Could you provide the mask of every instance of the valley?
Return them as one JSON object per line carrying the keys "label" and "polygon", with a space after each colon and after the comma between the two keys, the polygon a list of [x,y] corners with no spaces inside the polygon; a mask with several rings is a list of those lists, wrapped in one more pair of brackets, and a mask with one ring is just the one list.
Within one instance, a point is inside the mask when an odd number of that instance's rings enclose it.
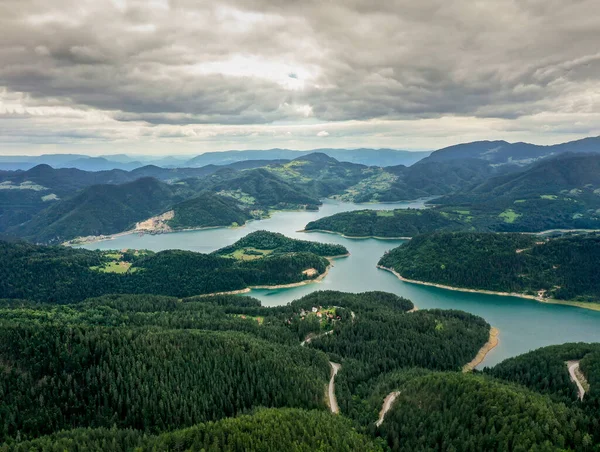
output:
{"label": "valley", "polygon": [[0,452],[600,452],[600,18],[595,1],[365,1],[0,0],[0,405]]}
{"label": "valley", "polygon": [[[305,233],[299,232],[309,222],[341,212],[365,209],[364,205],[347,203],[331,200],[324,200],[319,212],[275,212],[270,219],[249,222],[241,228],[178,232],[169,234],[140,236],[133,234],[83,246],[90,249],[119,249],[126,248],[159,250],[170,249],[186,249],[204,253],[209,253],[235,242],[253,231],[268,230],[301,240],[306,240],[343,245],[351,253],[348,257],[335,261],[328,274],[320,283],[285,289],[253,289],[248,294],[259,299],[266,306],[281,306],[317,290],[338,290],[356,292],[368,290],[383,290],[411,299],[419,309],[458,309],[481,316],[501,331],[502,338],[497,347],[487,354],[479,368],[493,365],[508,357],[514,356],[539,347],[567,342],[591,342],[600,341],[600,332],[597,327],[600,317],[600,312],[562,305],[542,304],[532,299],[472,292],[458,292],[430,286],[417,285],[401,281],[392,274],[376,267],[384,253],[402,244],[403,240],[354,239],[320,232]],[[369,209],[382,210],[393,208],[423,209],[424,201],[392,204],[382,203],[369,205]]]}
{"label": "valley", "polygon": [[[600,354],[596,350],[600,337],[595,266],[597,235],[554,231],[541,235],[511,233],[512,229],[594,227],[596,178],[563,179],[550,187],[544,180],[558,180],[551,161],[508,171],[493,169],[483,161],[453,163],[428,161],[401,168],[377,168],[341,162],[319,153],[289,161],[246,163],[247,168],[207,170],[205,176],[163,181],[147,176],[123,183],[91,185],[59,199],[23,223],[21,234],[31,241],[54,243],[68,236],[70,247],[38,245],[13,239],[0,242],[0,336],[7,347],[0,354],[0,394],[6,402],[0,416],[0,450],[47,449],[69,444],[94,448],[110,440],[112,450],[181,449],[234,450],[249,441],[269,451],[287,441],[310,451],[325,444],[327,450],[426,450],[442,443],[456,449],[551,446],[581,450],[599,439],[596,429]],[[577,168],[593,168],[596,157],[569,158],[569,174]],[[6,193],[45,192],[22,183]],[[467,420],[481,417],[495,419],[493,426]],[[285,441],[276,441],[274,434],[288,428]],[[554,218],[552,204],[567,216]],[[85,240],[76,237],[79,230],[91,234]],[[418,196],[418,201],[387,202]],[[549,384],[538,383],[548,371]],[[576,206],[570,215],[565,203]]]}

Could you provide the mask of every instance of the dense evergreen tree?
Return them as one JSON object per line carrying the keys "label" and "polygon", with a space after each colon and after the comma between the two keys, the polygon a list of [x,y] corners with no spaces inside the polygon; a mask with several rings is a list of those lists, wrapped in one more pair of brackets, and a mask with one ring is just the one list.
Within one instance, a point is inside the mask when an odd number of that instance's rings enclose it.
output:
{"label": "dense evergreen tree", "polygon": [[437,233],[417,237],[386,254],[380,261],[380,265],[394,269],[406,278],[458,287],[506,292],[516,292],[537,295],[539,291],[544,291],[544,296],[565,300],[600,301],[600,281],[597,277],[597,263],[600,258],[600,234],[585,234],[547,240],[523,234],[463,233]]}
{"label": "dense evergreen tree", "polygon": [[571,381],[566,362],[572,360],[579,360],[595,352],[600,352],[600,344],[574,343],[545,347],[504,361],[492,368],[485,369],[485,373],[501,379],[518,383],[541,393],[553,396],[556,400],[568,402],[576,402],[578,393],[576,385]]}
{"label": "dense evergreen tree", "polygon": [[[485,373],[501,379],[518,383],[543,394],[547,394],[556,401],[561,401],[570,405],[580,407],[588,414],[592,426],[591,431],[596,443],[600,443],[600,344],[573,343],[546,347],[506,360],[490,369],[485,369]],[[580,370],[588,384],[583,400],[579,401],[577,388],[569,374],[567,361],[580,361]]]}
{"label": "dense evergreen tree", "polygon": [[588,419],[582,410],[553,402],[546,396],[536,394],[524,388],[468,374],[450,373],[436,373],[410,380],[399,388],[400,394],[379,430],[393,451],[437,450],[472,451],[542,450],[547,451],[572,450],[595,450]]}
{"label": "dense evergreen tree", "polygon": [[12,443],[0,448],[3,451],[38,451],[42,452],[59,451],[78,451],[82,450],[123,452],[133,450],[155,450],[166,451],[199,450],[210,452],[234,452],[241,451],[274,452],[284,451],[297,452],[311,452],[317,450],[325,452],[371,452],[384,451],[381,444],[355,431],[347,419],[320,411],[305,411],[297,409],[262,409],[253,414],[197,425],[186,429],[155,435],[145,435],[136,430],[112,429],[80,429],[62,432],[35,440]]}
{"label": "dense evergreen tree", "polygon": [[[301,240],[291,239],[279,233],[261,230],[253,232],[247,235],[233,244],[216,251],[212,254],[223,255],[233,255],[237,250],[242,250],[247,254],[253,249],[264,250],[277,254],[296,252],[307,252],[326,257],[338,256],[348,254],[348,250],[342,245],[321,243]],[[257,254],[262,256],[262,253]]]}
{"label": "dense evergreen tree", "polygon": [[323,389],[329,374],[329,368],[325,356],[307,348],[284,346],[232,332],[210,332],[195,330],[171,330],[151,328],[100,327],[9,322],[0,326],[0,339],[3,345],[0,355],[0,397],[3,402],[0,409],[0,425],[1,439],[18,436],[27,437],[50,433],[66,428],[112,426],[157,432],[239,414],[255,406],[323,408]]}
{"label": "dense evergreen tree", "polygon": [[348,321],[339,322],[334,325],[332,334],[320,335],[312,340],[308,346],[324,351],[334,361],[343,363],[337,378],[336,391],[341,411],[358,420],[363,420],[365,416],[362,398],[368,397],[366,387],[373,387],[376,380],[384,375],[403,369],[418,367],[439,370],[458,370],[466,363],[471,361],[488,338],[490,326],[481,318],[459,311],[430,310],[405,313],[413,307],[410,301],[389,293],[371,292],[356,295],[330,291],[313,293],[293,302],[291,307],[309,309],[313,306],[337,306],[345,308],[354,314]]}
{"label": "dense evergreen tree", "polygon": [[243,225],[248,220],[252,218],[249,212],[238,207],[237,202],[229,198],[219,196],[210,192],[202,192],[197,196],[174,205],[172,208],[174,215],[173,219],[168,221],[168,225],[174,229],[206,227],[229,226],[233,224],[238,225]]}
{"label": "dense evergreen tree", "polygon": [[[145,253],[131,260],[132,253],[125,253],[121,259],[130,259],[131,268],[123,273],[99,271],[112,261],[111,253],[54,247],[37,246],[24,243],[10,243],[0,241],[0,298],[17,298],[59,303],[68,303],[111,293],[146,293],[186,297],[195,295],[237,290],[256,285],[273,285],[295,283],[313,279],[324,272],[330,263],[324,258],[307,252],[278,254],[250,261],[239,261],[215,255],[209,255],[186,251],[170,250],[157,253]],[[302,272],[313,268],[317,272],[309,275]]]}
{"label": "dense evergreen tree", "polygon": [[320,230],[335,232],[351,237],[413,237],[419,234],[442,230],[457,231],[471,228],[455,214],[453,219],[449,214],[445,215],[433,209],[397,209],[388,211],[382,210],[363,210],[340,213],[313,221],[306,225],[305,230],[309,231]]}

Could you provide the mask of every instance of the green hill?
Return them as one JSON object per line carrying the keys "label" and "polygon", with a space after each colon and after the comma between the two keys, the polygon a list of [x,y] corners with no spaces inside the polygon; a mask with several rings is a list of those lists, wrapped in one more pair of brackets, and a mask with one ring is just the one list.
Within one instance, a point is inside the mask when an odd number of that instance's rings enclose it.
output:
{"label": "green hill", "polygon": [[206,179],[194,181],[198,186],[237,200],[252,209],[284,209],[317,208],[321,203],[317,197],[312,196],[302,189],[263,168],[240,171],[236,171],[228,169],[221,170]]}
{"label": "green hill", "polygon": [[[286,163],[267,166],[267,170],[288,181],[303,188],[308,193],[318,198],[328,197],[332,195],[341,194],[348,188],[371,175],[371,170],[367,166],[353,163],[341,162],[323,153],[313,153],[295,159]],[[372,171],[382,172],[379,168]]]}
{"label": "green hill", "polygon": [[384,255],[378,264],[395,270],[405,278],[463,288],[519,293],[563,300],[572,300],[586,302],[600,302],[600,282],[596,276],[597,263],[600,258],[600,236],[596,234],[578,235],[546,240],[532,235],[483,233],[437,233],[419,236]]}
{"label": "green hill", "polygon": [[68,428],[96,426],[103,427],[131,428],[147,432],[159,432],[238,415],[258,406],[273,407],[324,408],[323,389],[327,381],[329,368],[326,358],[316,351],[294,346],[286,346],[231,331],[219,332],[181,329],[125,328],[108,328],[75,324],[38,326],[33,321],[23,324],[1,325],[0,332],[3,344],[1,385],[3,402],[0,442],[19,434],[24,438],[53,433]]}
{"label": "green hill", "polygon": [[400,393],[380,428],[379,434],[385,438],[392,451],[438,450],[475,451],[532,450],[560,451],[565,450],[593,450],[592,425],[583,411],[553,402],[548,398],[518,386],[468,374],[444,373],[427,375],[412,379],[397,388]]}
{"label": "green hill", "polygon": [[549,395],[555,400],[569,404],[578,402],[578,391],[569,374],[567,361],[580,361],[581,368],[589,387],[584,397],[584,408],[594,410],[596,415],[600,414],[600,344],[572,343],[544,347],[516,357],[508,359],[493,367],[484,369],[486,373],[494,377],[520,384],[540,393]]}
{"label": "green hill", "polygon": [[125,253],[92,251],[59,247],[38,246],[24,243],[0,242],[0,298],[12,298],[29,299],[58,303],[68,303],[111,293],[143,293],[169,295],[182,297],[219,292],[239,290],[256,285],[277,285],[303,282],[316,278],[325,272],[329,264],[325,258],[306,252],[279,254],[248,261],[178,250],[168,250],[157,253],[129,251]]}
{"label": "green hill", "polygon": [[79,237],[107,235],[126,231],[134,227],[136,223],[173,210],[173,218],[165,223],[173,229],[238,225],[243,224],[253,216],[239,201],[204,190],[198,194],[185,182],[169,185],[147,176],[125,184],[117,185],[96,185],[84,189],[76,195],[61,201],[50,203],[52,205],[17,227],[8,228],[8,232],[37,243],[59,243]]}
{"label": "green hill", "polygon": [[[65,305],[17,299],[0,301],[0,395],[3,401],[0,418],[0,450],[117,450],[298,450],[365,451],[400,450],[591,450],[598,441],[596,396],[581,403],[568,390],[564,359],[581,359],[581,367],[593,389],[597,385],[598,344],[568,344],[531,353],[507,361],[481,375],[461,374],[458,370],[473,357],[488,337],[490,325],[479,317],[459,311],[426,310],[411,312],[411,301],[382,291],[357,294],[328,291],[313,293],[288,305],[269,308],[249,297],[227,296],[180,298],[152,295],[108,295]],[[326,413],[325,392],[331,373],[329,360],[342,365],[335,379],[335,391],[341,411],[339,416]],[[399,393],[380,426],[375,425],[384,398],[393,390]],[[127,258],[143,262],[161,254],[135,253]],[[43,249],[27,261],[43,260]],[[56,247],[53,266],[59,258],[57,250],[76,251]]]}
{"label": "green hill", "polygon": [[315,153],[298,158],[286,163],[268,166],[267,169],[284,179],[298,185],[316,197],[331,197],[353,202],[366,202],[377,201],[390,202],[414,199],[449,193],[485,179],[495,172],[494,168],[482,161],[472,160],[458,163],[446,162],[423,163],[419,162],[409,167],[401,165],[382,168],[339,161],[322,153]]}
{"label": "green hill", "polygon": [[232,452],[243,451],[284,451],[311,452],[316,450],[348,452],[360,451],[365,452],[383,452],[383,447],[365,435],[358,433],[347,419],[320,411],[307,411],[296,409],[260,409],[256,413],[199,425],[158,435],[146,435],[134,430],[102,429],[79,429],[60,433],[34,440],[14,443],[4,448],[0,446],[0,450],[11,450],[15,452],[37,450],[42,451],[59,450],[69,452],[84,450],[103,450],[109,443],[111,451],[120,452],[135,450],[158,450],[163,451],[198,450]]}
{"label": "green hill", "polygon": [[396,179],[387,187],[376,195],[377,200],[388,202],[443,195],[451,193],[487,179],[499,171],[485,162],[470,159],[459,162],[433,162],[421,161],[409,167],[400,166],[386,168],[387,171],[394,175]]}
{"label": "green hill", "polygon": [[49,207],[24,225],[8,230],[34,242],[51,243],[58,243],[81,236],[94,236],[118,233],[130,229],[135,223],[164,212],[173,204],[182,200],[183,196],[173,187],[151,178],[144,178],[121,185],[98,185],[89,187],[73,197]]}
{"label": "green hill", "polygon": [[[555,229],[600,229],[600,156],[567,154],[557,158],[544,160],[520,172],[507,174],[464,188],[467,179],[451,182],[452,173],[448,174],[443,186],[428,188],[429,193],[457,190],[456,193],[431,200],[434,206],[427,210],[361,211],[345,212],[311,222],[306,226],[306,230],[321,229],[353,236],[412,237],[417,234],[438,231],[456,231],[539,232]],[[432,165],[438,170],[442,169],[441,164],[419,162],[410,169]],[[426,180],[437,180],[432,173]]]}
{"label": "green hill", "polygon": [[394,210],[363,210],[339,213],[310,222],[305,227],[305,231],[316,231],[320,230],[339,233],[351,237],[413,237],[419,234],[442,230],[463,230],[468,227],[459,214],[444,214],[432,209],[398,209]]}
{"label": "green hill", "polygon": [[198,196],[181,202],[173,206],[174,217],[167,222],[169,226],[175,229],[203,227],[225,226],[232,225],[243,225],[246,221],[252,217],[246,210],[242,210],[239,206],[239,202],[226,197],[216,195],[209,192],[203,192]]}
{"label": "green hill", "polygon": [[244,259],[249,259],[271,255],[300,252],[309,252],[324,257],[328,257],[339,256],[348,254],[348,250],[343,245],[328,244],[292,239],[287,237],[282,234],[266,231],[257,231],[249,234],[232,245],[216,251],[213,254]]}
{"label": "green hill", "polygon": [[547,159],[523,171],[494,178],[465,190],[435,200],[435,205],[450,206],[456,209],[471,210],[481,228],[485,228],[500,231],[528,232],[567,228],[595,229],[600,228],[600,155],[584,155],[568,154],[557,158]]}

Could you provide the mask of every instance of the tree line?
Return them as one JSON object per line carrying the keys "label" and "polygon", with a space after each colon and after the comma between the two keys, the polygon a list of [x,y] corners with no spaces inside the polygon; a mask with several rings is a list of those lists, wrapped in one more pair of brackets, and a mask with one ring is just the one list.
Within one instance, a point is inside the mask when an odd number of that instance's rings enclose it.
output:
{"label": "tree line", "polygon": [[[49,247],[20,243],[11,243],[0,241],[0,298],[16,298],[58,303],[69,303],[112,293],[137,293],[167,295],[181,297],[212,293],[238,290],[255,285],[275,285],[301,282],[323,273],[329,264],[326,259],[309,252],[279,254],[252,261],[238,261],[220,256],[177,250],[171,250],[147,254],[133,261],[131,268],[124,274],[97,271],[95,268],[101,267],[109,261],[105,253],[60,247]],[[303,274],[304,269],[316,269],[318,274],[310,276]]]}
{"label": "tree line", "polygon": [[405,278],[459,287],[506,292],[517,292],[535,295],[541,290],[546,297],[567,300],[600,301],[600,280],[596,277],[597,263],[600,258],[600,234],[573,235],[549,240],[534,236],[521,234],[473,233],[435,233],[417,237],[384,255],[378,264],[396,270]]}

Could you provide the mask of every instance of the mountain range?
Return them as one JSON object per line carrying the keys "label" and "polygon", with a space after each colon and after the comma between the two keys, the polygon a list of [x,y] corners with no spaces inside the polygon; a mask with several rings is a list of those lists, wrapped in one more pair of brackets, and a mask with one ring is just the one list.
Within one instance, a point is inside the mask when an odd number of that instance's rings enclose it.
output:
{"label": "mountain range", "polygon": [[290,160],[316,152],[324,153],[341,161],[379,166],[402,165],[409,166],[429,155],[431,151],[406,151],[390,149],[364,149],[319,149],[303,151],[283,149],[207,152],[191,158],[187,156],[130,156],[123,154],[108,155],[95,157],[81,154],[49,154],[38,156],[0,156],[0,170],[28,170],[40,164],[50,165],[55,168],[75,168],[88,171],[103,171],[117,169],[128,171],[145,166],[157,166],[165,168],[197,168],[209,165],[227,165],[238,162],[261,160]]}
{"label": "mountain range", "polygon": [[[408,237],[439,231],[541,232],[557,229],[600,229],[600,155],[566,153],[554,158],[547,159],[513,172],[489,177],[454,190],[447,184],[446,189],[452,193],[430,200],[431,208],[426,210],[402,209],[383,211],[368,210],[345,212],[321,218],[306,225],[306,230],[324,230],[349,236]],[[422,165],[443,165],[451,162],[420,163],[411,168],[417,168]]]}
{"label": "mountain range", "polygon": [[536,145],[522,142],[512,143],[504,141],[480,141],[455,145],[438,150],[434,152],[423,160],[429,162],[435,161],[439,162],[466,159],[471,158],[483,160],[495,165],[503,165],[510,164],[524,166],[543,159],[566,153],[600,153],[600,137],[589,137],[584,139],[553,145]]}
{"label": "mountain range", "polygon": [[[595,228],[600,214],[600,156],[596,155],[598,138],[592,138],[562,145],[531,148],[519,158],[511,153],[523,148],[523,143],[483,142],[466,144],[440,150],[411,165],[380,166],[340,161],[320,151],[292,159],[260,160],[242,160],[223,165],[210,164],[200,167],[169,168],[147,165],[128,171],[120,170],[86,171],[74,168],[53,168],[45,163],[24,171],[0,171],[0,234],[7,234],[42,243],[55,243],[80,237],[112,234],[134,228],[138,222],[152,220],[149,232],[160,232],[172,229],[242,224],[249,219],[265,217],[272,209],[317,209],[324,197],[351,202],[393,202],[428,197],[438,197],[435,202],[453,221],[468,222],[479,230],[530,231],[563,227]],[[285,150],[276,150],[280,158]],[[66,162],[72,155],[60,157]],[[127,156],[116,156],[123,162]]]}
{"label": "mountain range", "polygon": [[521,142],[511,143],[502,140],[490,141],[479,141],[454,145],[434,151],[406,151],[402,150],[361,148],[357,149],[339,149],[325,148],[302,151],[288,149],[248,150],[232,150],[216,152],[206,152],[193,157],[183,155],[173,156],[158,156],[117,154],[94,157],[82,154],[47,154],[39,156],[0,156],[0,170],[28,170],[40,164],[45,164],[57,168],[75,168],[88,171],[103,171],[117,169],[129,171],[146,166],[156,166],[166,168],[197,168],[209,165],[227,165],[238,162],[262,160],[291,160],[314,153],[323,153],[340,161],[380,167],[399,166],[410,166],[420,161],[427,162],[437,162],[470,159],[479,159],[495,165],[527,165],[544,158],[555,156],[568,152],[577,153],[600,153],[600,137],[589,137],[583,139],[547,146]]}

